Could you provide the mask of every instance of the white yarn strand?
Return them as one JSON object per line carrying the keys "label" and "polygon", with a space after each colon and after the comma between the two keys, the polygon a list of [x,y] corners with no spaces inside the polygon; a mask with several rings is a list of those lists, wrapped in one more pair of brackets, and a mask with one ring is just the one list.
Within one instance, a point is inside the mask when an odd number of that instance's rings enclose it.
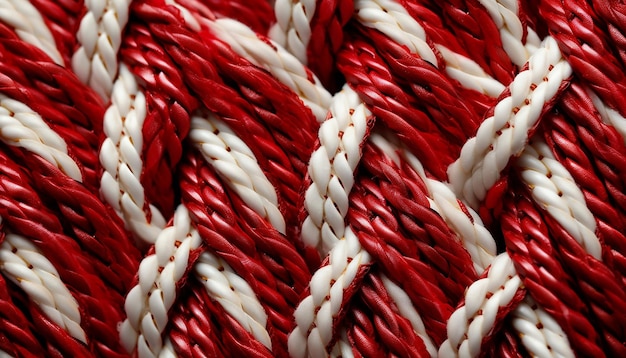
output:
{"label": "white yarn strand", "polygon": [[61,55],[58,50],[53,36],[40,13],[29,1],[17,0],[0,0],[0,20],[13,28],[20,39],[35,46],[45,52],[57,65],[63,65],[63,60]]}
{"label": "white yarn strand", "polygon": [[361,158],[361,146],[367,131],[367,120],[371,117],[371,113],[353,90],[346,85],[333,98],[328,119],[321,124],[318,134],[320,146],[313,152],[309,161],[308,174],[312,182],[306,191],[304,205],[307,211],[307,215],[303,222],[302,231],[302,238],[305,244],[316,248],[321,255],[325,256],[344,235],[345,227],[344,219],[347,213],[349,205],[348,197],[354,183],[354,172]]}
{"label": "white yarn strand", "polygon": [[509,86],[511,95],[503,99],[494,106],[494,114],[481,124],[475,137],[466,142],[462,149],[460,158],[448,167],[448,177],[458,196],[466,200],[472,207],[476,207],[485,197],[487,192],[496,182],[512,156],[520,154],[528,140],[528,132],[535,125],[546,103],[555,96],[562,83],[572,74],[571,67],[562,57],[556,41],[548,36],[544,41],[542,47],[534,53],[528,62],[528,69],[519,73]]}
{"label": "white yarn strand", "polygon": [[[406,46],[414,54],[418,55],[439,68],[438,57],[426,41],[426,34],[423,28],[406,10],[397,0],[356,0],[355,5],[357,12],[357,19],[365,26],[374,28],[381,32],[398,43]],[[454,52],[442,44],[434,44],[446,63],[446,73],[452,78],[457,80],[466,87],[495,97],[504,90],[504,86],[490,76],[475,62],[469,58]]]}
{"label": "white yarn strand", "polygon": [[161,336],[168,321],[168,312],[176,298],[176,283],[183,278],[183,274],[187,271],[189,262],[189,255],[192,250],[198,249],[201,243],[201,239],[197,231],[192,226],[188,211],[183,205],[179,205],[174,215],[173,224],[162,230],[155,243],[154,254],[145,257],[140,264],[138,274],[138,284],[130,290],[126,297],[125,306],[127,318],[120,326],[120,340],[129,353],[137,349],[138,357],[156,357],[163,347]]}
{"label": "white yarn strand", "polygon": [[304,357],[319,357],[327,355],[326,347],[333,337],[333,322],[334,318],[341,308],[344,290],[352,283],[360,267],[371,261],[371,256],[362,248],[358,239],[349,227],[345,230],[345,237],[337,243],[329,253],[329,260],[328,265],[322,267],[315,272],[310,283],[310,294],[300,302],[294,313],[296,326],[289,336],[288,347],[290,355],[297,358]]}
{"label": "white yarn strand", "polygon": [[241,324],[244,329],[250,333],[260,342],[270,350],[272,348],[270,336],[266,328],[267,322],[267,315],[254,292],[247,282],[237,275],[227,263],[208,251],[201,254],[194,268],[195,275],[204,285],[212,299],[221,305],[225,311]]}
{"label": "white yarn strand", "polygon": [[206,160],[235,192],[239,195],[248,206],[261,216],[267,218],[274,228],[283,234],[287,231],[284,218],[279,210],[276,191],[261,169],[251,149],[221,120],[211,113],[204,116],[192,116],[190,138],[201,152]]}
{"label": "white yarn strand", "polygon": [[275,14],[277,22],[270,29],[269,34],[270,38],[290,52],[303,64],[307,64],[307,49],[311,35],[310,23],[315,13],[316,7],[316,0],[276,0],[274,6]]}
{"label": "white yarn strand", "polygon": [[362,25],[378,30],[396,42],[407,47],[412,52],[435,66],[439,68],[439,63],[435,54],[426,41],[426,35],[424,30],[420,24],[412,18],[401,4],[393,0],[355,0],[356,17]]}
{"label": "white yarn strand", "polygon": [[598,260],[602,262],[602,249],[599,238],[595,234],[597,224],[593,215],[588,208],[583,194],[565,167],[555,159],[548,145],[543,140],[533,139],[516,162],[516,166],[520,169],[523,182],[527,185],[531,192],[533,199],[539,204],[591,255]]}
{"label": "white yarn strand", "polygon": [[61,280],[57,271],[50,261],[28,240],[18,235],[11,233],[6,233],[5,239],[0,247],[0,271],[6,277],[21,288],[49,319],[66,331],[73,337],[82,342],[87,344],[87,336],[80,325],[81,319],[78,303]]}
{"label": "white yarn strand", "polygon": [[77,181],[82,181],[82,175],[78,166],[72,158],[68,155],[66,142],[44,122],[40,115],[24,104],[0,94],[0,138],[5,144],[24,148],[40,156],[63,171],[65,174]]}
{"label": "white yarn strand", "polygon": [[[140,181],[143,165],[141,155],[143,148],[143,135],[142,131],[147,109],[144,94],[139,88],[135,78],[123,64],[120,68],[119,76],[113,87],[111,103],[104,115],[103,129],[106,137],[101,146],[99,157],[104,170],[101,179],[101,193],[104,198],[124,220],[127,229],[131,231],[137,239],[147,243],[154,243],[161,230],[166,224],[165,220],[159,210],[151,204],[146,205],[145,191]],[[150,212],[149,217],[145,210],[146,206]]]}
{"label": "white yarn strand", "polygon": [[[448,184],[427,177],[421,163],[409,150],[403,147],[401,152],[404,159],[420,176],[426,185],[431,199],[431,209],[435,210],[444,220],[449,227],[456,233],[460,241],[469,253],[473,263],[475,271],[480,274],[491,264],[496,255],[497,248],[495,240],[488,229],[484,225],[481,218],[473,209],[457,198]],[[371,141],[387,153],[395,152],[398,146],[392,145],[388,139],[378,134],[372,134]]]}
{"label": "white yarn strand", "polygon": [[94,89],[104,100],[108,100],[113,88],[113,83],[117,76],[118,68],[117,53],[121,44],[123,30],[128,20],[130,0],[85,0],[87,11],[82,19],[76,36],[80,46],[72,56],[72,68],[80,80]]}
{"label": "white yarn strand", "polygon": [[504,50],[510,58],[514,64],[520,68],[525,64],[532,53],[540,46],[538,37],[532,29],[526,27],[527,35],[525,42],[523,41],[524,35],[524,26],[518,16],[519,10],[519,5],[517,1],[507,0],[478,0],[485,8],[500,31],[500,36]]}
{"label": "white yarn strand", "polygon": [[607,106],[593,91],[589,90],[587,92],[592,100],[595,107],[604,123],[611,126],[621,135],[624,140],[625,145],[626,143],[626,119],[617,111]]}
{"label": "white yarn strand", "polygon": [[447,334],[448,338],[441,346],[439,350],[439,357],[457,356],[462,357],[477,357],[481,351],[483,338],[493,329],[498,311],[509,304],[521,285],[521,280],[516,273],[515,268],[508,254],[504,253],[495,258],[486,277],[475,281],[466,291],[464,305],[455,310],[448,320],[447,325]]}
{"label": "white yarn strand", "polygon": [[512,324],[519,334],[522,343],[531,356],[536,357],[546,357],[573,358],[575,355],[563,330],[553,317],[535,303],[531,296],[526,296],[525,300],[519,305],[513,313],[513,317]]}

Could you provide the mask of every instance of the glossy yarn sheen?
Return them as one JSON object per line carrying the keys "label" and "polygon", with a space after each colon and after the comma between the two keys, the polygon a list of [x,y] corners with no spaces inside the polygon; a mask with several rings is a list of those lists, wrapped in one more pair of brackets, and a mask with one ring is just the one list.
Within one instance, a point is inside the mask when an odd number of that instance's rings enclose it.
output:
{"label": "glossy yarn sheen", "polygon": [[33,1],[0,0],[0,357],[615,357],[626,356],[626,59],[626,7],[615,2],[570,0],[275,0],[91,0]]}

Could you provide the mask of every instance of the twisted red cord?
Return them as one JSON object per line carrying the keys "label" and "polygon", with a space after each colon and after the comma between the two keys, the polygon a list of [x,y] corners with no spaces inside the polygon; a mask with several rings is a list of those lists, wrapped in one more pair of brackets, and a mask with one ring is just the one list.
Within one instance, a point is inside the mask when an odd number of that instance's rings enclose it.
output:
{"label": "twisted red cord", "polygon": [[124,356],[124,351],[117,338],[117,324],[122,318],[123,297],[103,282],[93,265],[93,258],[86,255],[86,251],[72,238],[66,235],[62,224],[54,213],[47,209],[32,186],[32,179],[2,150],[0,154],[0,199],[2,203],[0,214],[8,229],[31,240],[51,262],[57,270],[61,279],[74,295],[81,309],[81,322],[89,341],[90,350],[94,353],[111,356]]}
{"label": "twisted red cord", "polygon": [[[130,23],[120,50],[121,57],[141,82],[146,99],[147,115],[142,129],[143,141],[142,155],[143,171],[140,180],[144,188],[146,197],[159,209],[165,217],[170,217],[174,211],[173,173],[183,154],[182,142],[189,132],[190,126],[190,116],[199,106],[197,99],[190,93],[182,77],[183,67],[179,67],[168,55],[163,46],[149,29],[150,18],[142,17],[143,13],[138,11],[132,11],[135,20]],[[149,209],[145,207],[145,212],[150,213]]]}
{"label": "twisted red cord", "polygon": [[336,66],[336,57],[344,41],[344,28],[353,15],[354,9],[354,0],[343,0],[321,1],[316,1],[316,8],[310,24],[311,34],[307,50],[307,65],[317,75],[324,86],[331,91],[337,91],[341,85],[341,75]]}
{"label": "twisted red cord", "polygon": [[431,337],[438,346],[442,343],[446,335],[445,323],[462,296],[464,291],[476,278],[469,255],[462,247],[443,220],[430,207],[425,193],[426,189],[416,173],[404,164],[400,169],[385,155],[366,145],[364,151],[362,167],[359,178],[354,187],[348,219],[361,243],[384,273],[397,284],[405,290],[422,315],[425,324]]}
{"label": "twisted red cord", "polygon": [[[517,68],[512,62],[504,49],[499,30],[487,10],[476,0],[452,0],[443,2],[420,0],[402,1],[411,15],[416,19],[425,20],[423,8],[429,8],[438,15],[430,17],[434,26],[425,26],[426,30],[436,30],[449,29],[450,36],[454,37],[461,46],[455,46],[451,49],[476,61],[483,70],[500,82],[504,84],[510,83],[517,72]],[[452,43],[449,39],[443,43],[447,45]],[[463,49],[471,49],[468,53]],[[423,22],[428,25],[431,21]],[[524,17],[521,13],[520,19]]]}
{"label": "twisted red cord", "polygon": [[428,172],[440,180],[445,179],[447,166],[458,157],[462,144],[474,134],[481,118],[466,103],[457,91],[455,85],[429,63],[409,53],[407,49],[374,30],[364,28],[360,28],[361,35],[350,40],[339,54],[338,66],[349,82],[376,116],[398,135],[411,151],[419,157]]}
{"label": "twisted red cord", "polygon": [[55,40],[57,48],[63,59],[66,66],[70,65],[72,56],[77,44],[76,34],[85,11],[84,0],[60,0],[56,1],[38,0],[32,0],[31,3],[35,6],[42,16],[47,26],[50,30]]}
{"label": "twisted red cord", "polygon": [[356,356],[371,357],[378,356],[423,357],[430,356],[422,339],[416,335],[410,322],[398,312],[396,305],[384,286],[382,281],[378,274],[379,270],[372,270],[365,280],[355,300],[350,303],[352,307],[346,321],[351,323],[346,327],[348,340],[351,344]]}
{"label": "twisted red cord", "polygon": [[481,344],[482,349],[479,357],[483,358],[492,357],[512,358],[523,357],[528,357],[529,355],[521,343],[518,333],[511,329],[512,325],[510,319],[506,319],[501,323],[501,328],[494,331],[494,335],[489,337],[492,343],[489,345]]}
{"label": "twisted red cord", "polygon": [[606,263],[621,280],[622,284],[626,283],[626,196],[626,147],[623,139],[613,128],[602,123],[589,97],[580,85],[574,83],[563,96],[559,108],[565,116],[553,116],[550,121],[545,123],[546,132],[544,136],[551,148],[557,160],[565,166],[583,192],[588,207],[598,222],[597,234],[603,243],[603,258]]}
{"label": "twisted red cord", "polygon": [[205,288],[196,280],[187,285],[185,291],[172,312],[170,336],[177,353],[181,357],[208,357],[231,356],[245,356],[272,357],[272,353],[248,332],[220,306],[209,298]]}
{"label": "twisted red cord", "polygon": [[55,64],[39,49],[19,39],[11,29],[0,24],[0,50],[3,54],[0,60],[0,91],[9,97],[25,104],[38,113],[49,126],[64,139],[67,144],[69,154],[77,163],[81,171],[83,184],[92,191],[98,191],[101,170],[98,159],[98,153],[104,110],[102,102],[93,91],[81,83],[71,71]]}
{"label": "twisted red cord", "polygon": [[183,202],[189,210],[206,247],[210,248],[233,268],[254,290],[268,315],[268,330],[272,339],[273,355],[286,356],[287,336],[292,327],[291,317],[299,296],[310,280],[310,275],[306,270],[306,265],[293,246],[266,221],[244,205],[238,197],[229,193],[197,153],[191,151],[181,166],[181,177],[180,182]]}
{"label": "twisted red cord", "polygon": [[612,108],[618,111],[622,116],[626,116],[626,76],[620,63],[609,51],[611,47],[605,34],[599,26],[601,26],[586,2],[573,0],[562,1],[558,0],[543,0],[540,4],[540,15],[547,20],[551,35],[556,39],[563,54],[570,64],[577,75],[597,93],[600,98]]}
{"label": "twisted red cord", "polygon": [[510,179],[509,183],[512,190],[505,196],[503,205],[504,211],[501,216],[502,229],[506,239],[507,250],[515,265],[516,269],[528,291],[541,307],[557,321],[567,336],[573,350],[581,355],[599,357],[603,355],[598,334],[593,324],[589,318],[589,309],[576,291],[576,284],[570,274],[566,272],[559,259],[560,255],[557,249],[552,243],[552,238],[546,223],[546,218],[535,206],[530,200],[521,185]]}
{"label": "twisted red cord", "polygon": [[607,25],[605,30],[611,40],[612,49],[616,54],[622,65],[622,69],[626,68],[626,9],[623,3],[616,1],[612,1],[592,0],[591,2],[593,9],[598,17]]}

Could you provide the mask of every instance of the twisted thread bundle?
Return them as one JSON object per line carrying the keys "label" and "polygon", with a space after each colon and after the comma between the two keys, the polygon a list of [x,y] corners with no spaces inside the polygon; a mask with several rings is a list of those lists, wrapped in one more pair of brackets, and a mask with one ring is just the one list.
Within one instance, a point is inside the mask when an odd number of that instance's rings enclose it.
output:
{"label": "twisted thread bundle", "polygon": [[253,356],[258,357],[475,357],[484,356],[525,357],[626,356],[626,140],[624,7],[613,2],[576,0],[474,0],[224,1],[216,0],[48,1],[3,0],[0,11],[0,356],[151,357]]}

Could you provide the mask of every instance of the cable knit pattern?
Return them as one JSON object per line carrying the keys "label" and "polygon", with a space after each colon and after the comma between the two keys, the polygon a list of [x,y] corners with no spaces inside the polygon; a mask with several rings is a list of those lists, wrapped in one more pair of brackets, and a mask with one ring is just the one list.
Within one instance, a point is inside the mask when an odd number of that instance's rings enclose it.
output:
{"label": "cable knit pattern", "polygon": [[626,356],[626,208],[626,15],[622,4],[596,0],[440,0],[292,0],[106,0],[0,0],[0,357],[106,357],[523,357]]}

